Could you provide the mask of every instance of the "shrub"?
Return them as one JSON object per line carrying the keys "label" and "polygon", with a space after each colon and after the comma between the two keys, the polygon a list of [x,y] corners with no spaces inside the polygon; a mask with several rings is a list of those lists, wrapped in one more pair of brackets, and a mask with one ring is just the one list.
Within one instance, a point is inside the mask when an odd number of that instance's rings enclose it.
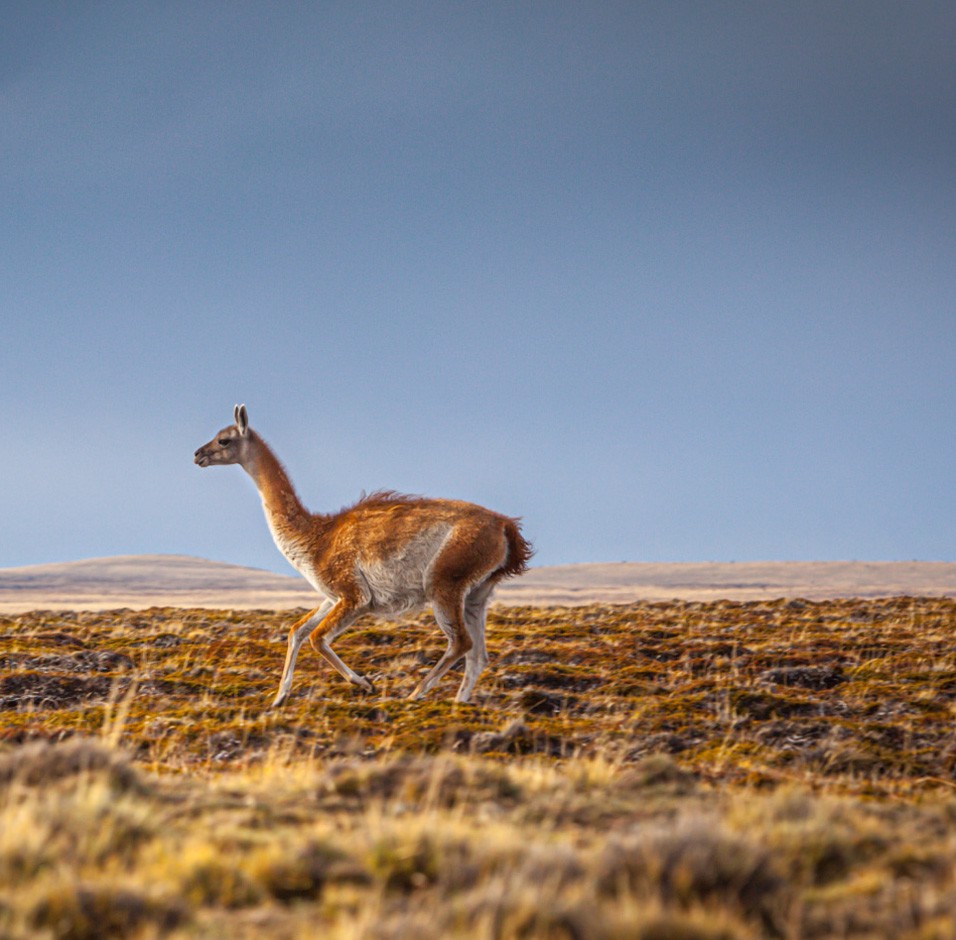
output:
{"label": "shrub", "polygon": [[784,881],[773,864],[768,852],[757,845],[698,820],[686,823],[674,831],[658,827],[610,843],[597,861],[596,873],[599,892],[613,895],[630,894],[640,897],[658,897],[663,904],[689,908],[702,904],[720,904],[758,921],[773,934],[780,934],[789,898]]}
{"label": "shrub", "polygon": [[105,777],[113,789],[119,792],[142,789],[141,780],[126,756],[89,738],[75,737],[60,742],[34,741],[20,745],[0,755],[0,786],[15,782],[28,786],[44,786],[58,780],[84,775],[95,774]]}
{"label": "shrub", "polygon": [[152,899],[134,890],[99,884],[94,885],[61,883],[49,886],[33,906],[28,919],[34,929],[48,931],[59,940],[95,940],[99,938],[130,937],[150,927],[159,932],[168,932],[186,920],[186,912],[179,903]]}

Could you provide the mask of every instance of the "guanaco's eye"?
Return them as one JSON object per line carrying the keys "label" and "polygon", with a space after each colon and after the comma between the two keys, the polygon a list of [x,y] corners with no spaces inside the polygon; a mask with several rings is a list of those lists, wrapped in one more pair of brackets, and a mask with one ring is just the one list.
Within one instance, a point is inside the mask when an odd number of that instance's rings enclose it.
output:
{"label": "guanaco's eye", "polygon": [[218,440],[218,444],[221,446],[226,446],[230,443],[230,439],[222,438]]}

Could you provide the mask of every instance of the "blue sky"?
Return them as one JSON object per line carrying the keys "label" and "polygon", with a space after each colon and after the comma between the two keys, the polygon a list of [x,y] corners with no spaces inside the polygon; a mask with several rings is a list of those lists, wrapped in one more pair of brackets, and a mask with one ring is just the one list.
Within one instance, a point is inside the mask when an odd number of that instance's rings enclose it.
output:
{"label": "blue sky", "polygon": [[308,507],[329,512],[378,487],[468,499],[523,518],[541,564],[621,560],[956,559],[956,6],[947,2],[629,3],[204,3],[7,3],[0,41],[0,440],[0,567],[149,551],[184,553],[283,571],[250,480],[237,468],[199,470],[191,456],[245,401],[253,425],[279,452]]}

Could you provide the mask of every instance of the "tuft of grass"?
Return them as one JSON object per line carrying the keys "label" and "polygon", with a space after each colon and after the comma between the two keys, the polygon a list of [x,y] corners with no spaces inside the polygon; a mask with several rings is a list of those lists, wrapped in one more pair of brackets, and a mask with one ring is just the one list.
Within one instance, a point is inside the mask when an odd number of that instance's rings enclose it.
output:
{"label": "tuft of grass", "polygon": [[0,754],[0,787],[16,784],[23,786],[47,786],[55,781],[72,778],[94,776],[103,780],[111,790],[120,793],[136,789],[142,786],[140,775],[131,765],[128,756],[91,739],[75,737],[57,744],[43,740],[30,742],[19,748]]}
{"label": "tuft of grass", "polygon": [[41,935],[53,936],[61,940],[98,940],[102,938],[125,938],[145,935],[164,936],[187,920],[185,906],[179,901],[164,901],[155,899],[136,889],[118,887],[113,884],[60,881],[46,885],[39,891],[25,917],[29,926]]}
{"label": "tuft of grass", "polygon": [[258,885],[250,879],[234,855],[226,852],[212,840],[206,842],[197,840],[179,848],[175,862],[170,867],[177,871],[178,892],[193,908],[213,906],[231,909],[254,906],[263,900],[263,894]]}
{"label": "tuft of grass", "polygon": [[628,894],[656,897],[664,904],[686,909],[708,904],[716,904],[739,913],[743,918],[755,921],[771,936],[782,935],[791,898],[787,884],[769,852],[752,840],[725,830],[713,820],[690,818],[679,827],[648,827],[629,837],[611,841],[598,859],[596,874],[599,892],[613,895]]}

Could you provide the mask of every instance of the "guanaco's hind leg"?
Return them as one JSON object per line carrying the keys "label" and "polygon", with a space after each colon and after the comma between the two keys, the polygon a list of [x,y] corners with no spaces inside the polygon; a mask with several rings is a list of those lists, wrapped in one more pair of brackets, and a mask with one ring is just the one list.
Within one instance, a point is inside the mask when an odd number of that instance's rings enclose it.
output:
{"label": "guanaco's hind leg", "polygon": [[448,639],[448,645],[445,652],[433,668],[415,688],[409,696],[409,700],[415,700],[426,694],[445,674],[448,670],[472,649],[472,641],[466,626],[463,611],[463,600],[459,599],[455,604],[443,604],[437,601],[433,603],[435,616],[439,626]]}
{"label": "guanaco's hind leg", "polygon": [[489,660],[485,643],[487,607],[494,588],[494,582],[486,582],[472,589],[465,600],[464,611],[465,623],[472,645],[465,656],[465,673],[456,696],[457,702],[468,702],[479,677],[487,665]]}
{"label": "guanaco's hind leg", "polygon": [[333,605],[332,600],[326,599],[321,605],[308,613],[297,621],[289,631],[286,658],[278,692],[271,707],[277,707],[283,704],[291,689],[295,665],[300,648],[317,624],[321,623]]}
{"label": "guanaco's hind leg", "polygon": [[466,671],[455,700],[467,703],[478,678],[488,661],[484,636],[485,612],[494,584],[493,576],[505,561],[508,549],[498,526],[485,526],[477,531],[471,531],[466,538],[451,539],[435,563],[431,575],[431,601],[439,626],[448,638],[448,648],[436,665],[418,685],[409,697],[414,700],[427,693],[457,661],[466,657]]}

